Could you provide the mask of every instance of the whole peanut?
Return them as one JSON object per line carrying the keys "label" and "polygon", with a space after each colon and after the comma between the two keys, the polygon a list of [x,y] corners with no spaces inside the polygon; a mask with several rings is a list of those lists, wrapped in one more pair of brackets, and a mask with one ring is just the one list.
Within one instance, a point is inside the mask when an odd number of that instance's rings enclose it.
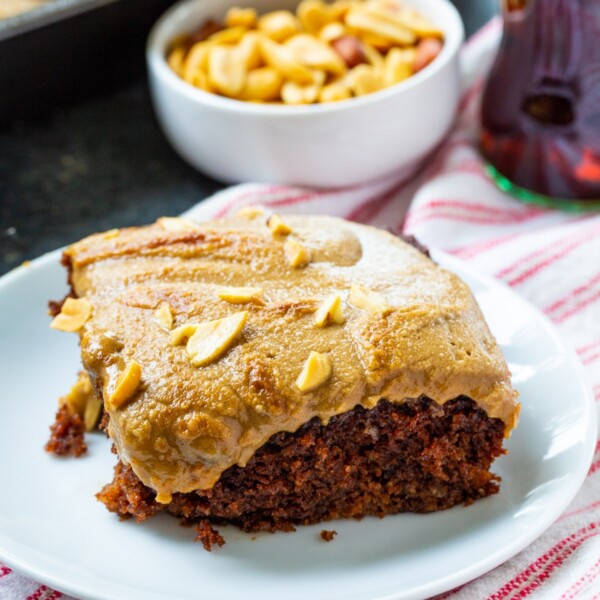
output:
{"label": "whole peanut", "polygon": [[349,69],[353,68],[358,65],[367,62],[367,59],[362,47],[360,40],[354,36],[346,35],[332,41],[331,44],[335,51],[339,54],[346,64]]}
{"label": "whole peanut", "polygon": [[443,46],[442,42],[436,38],[423,38],[418,44],[416,48],[416,57],[413,65],[413,69],[415,73],[421,70],[431,63],[438,55],[441,51]]}

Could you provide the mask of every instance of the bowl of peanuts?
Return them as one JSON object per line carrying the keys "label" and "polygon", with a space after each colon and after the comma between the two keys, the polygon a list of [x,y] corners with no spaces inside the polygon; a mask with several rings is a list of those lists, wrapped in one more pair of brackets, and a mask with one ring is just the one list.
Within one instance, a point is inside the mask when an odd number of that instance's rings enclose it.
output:
{"label": "bowl of peanuts", "polygon": [[359,185],[411,167],[435,147],[451,127],[460,94],[459,50],[465,36],[459,13],[448,0],[185,0],[171,7],[155,25],[148,39],[147,58],[151,93],[158,120],[168,140],[187,162],[210,176],[228,183],[251,181],[325,188]]}

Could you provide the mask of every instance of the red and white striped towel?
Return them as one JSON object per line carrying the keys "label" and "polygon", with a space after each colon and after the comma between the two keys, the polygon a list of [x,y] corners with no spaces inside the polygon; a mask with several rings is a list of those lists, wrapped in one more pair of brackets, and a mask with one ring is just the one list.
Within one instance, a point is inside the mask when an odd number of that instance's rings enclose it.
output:
{"label": "red and white striped towel", "polygon": [[[478,110],[482,86],[500,37],[500,21],[493,21],[472,38],[464,49],[465,91],[455,127],[440,147],[409,176],[395,177],[353,188],[323,192],[264,185],[248,184],[228,189],[193,208],[188,214],[199,220],[233,213],[245,205],[262,204],[281,212],[326,213],[413,234],[427,245],[442,249],[469,262],[477,269],[501,279],[545,313],[554,323],[560,333],[576,350],[586,368],[600,407],[600,214],[572,215],[525,205],[498,191],[485,174],[483,163],[476,150]],[[575,598],[600,598],[600,443],[587,479],[571,506],[549,530],[517,556],[480,578],[442,596],[460,600],[506,600],[520,598],[568,599]],[[0,564],[0,599],[5,600],[53,600],[66,597],[26,579]]]}

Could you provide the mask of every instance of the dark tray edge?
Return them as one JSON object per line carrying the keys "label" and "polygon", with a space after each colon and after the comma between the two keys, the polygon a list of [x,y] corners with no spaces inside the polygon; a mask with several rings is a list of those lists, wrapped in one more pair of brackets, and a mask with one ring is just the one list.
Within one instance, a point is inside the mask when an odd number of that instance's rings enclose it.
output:
{"label": "dark tray edge", "polygon": [[43,27],[78,14],[101,7],[120,0],[54,0],[51,2],[29,11],[1,20],[0,21],[0,42],[5,39],[22,34],[35,29]]}

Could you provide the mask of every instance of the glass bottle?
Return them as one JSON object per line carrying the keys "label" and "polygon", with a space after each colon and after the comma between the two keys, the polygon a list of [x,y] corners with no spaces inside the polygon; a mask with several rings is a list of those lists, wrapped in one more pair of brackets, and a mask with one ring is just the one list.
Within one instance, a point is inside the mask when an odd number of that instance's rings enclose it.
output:
{"label": "glass bottle", "polygon": [[600,208],[600,0],[503,0],[504,31],[500,49],[485,89],[482,104],[481,150],[489,163],[489,171],[501,188],[526,201],[573,210]]}

